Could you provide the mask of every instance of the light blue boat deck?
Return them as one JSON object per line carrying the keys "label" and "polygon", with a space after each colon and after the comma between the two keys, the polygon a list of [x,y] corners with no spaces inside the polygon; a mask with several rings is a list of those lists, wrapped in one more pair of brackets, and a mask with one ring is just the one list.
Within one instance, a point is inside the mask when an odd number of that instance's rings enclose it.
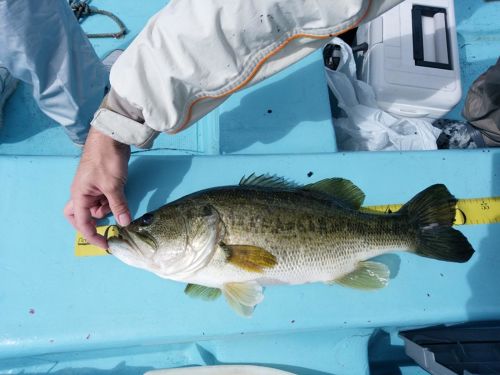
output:
{"label": "light blue boat deck", "polygon": [[[397,333],[400,329],[446,323],[500,319],[500,272],[500,224],[459,227],[477,251],[467,264],[452,264],[400,253],[387,258],[395,271],[388,287],[373,293],[320,284],[269,287],[251,319],[239,318],[222,299],[211,303],[191,299],[183,294],[184,286],[127,266],[112,257],[74,257],[75,232],[61,215],[80,153],[53,122],[42,115],[31,99],[29,86],[21,85],[6,106],[5,128],[0,130],[0,214],[2,218],[0,254],[0,374],[140,374],[149,369],[209,364],[261,364],[305,375],[349,374],[423,374],[404,353]],[[388,153],[337,153],[320,51],[265,82],[238,93],[190,129],[176,136],[160,135],[151,151],[136,153],[131,157],[127,195],[134,217],[196,190],[237,183],[243,174],[272,173],[305,183],[333,176],[349,178],[366,193],[366,204],[402,203],[430,184],[443,183],[459,198],[500,196],[500,149]],[[456,9],[464,96],[473,80],[497,60],[500,49],[500,3],[491,1],[457,0]],[[99,40],[93,43],[100,57],[127,44],[163,2],[94,1],[93,5],[116,12],[131,31],[124,40]],[[112,23],[94,17],[86,21],[83,28],[97,32],[115,27]],[[449,115],[459,119],[461,104]]]}

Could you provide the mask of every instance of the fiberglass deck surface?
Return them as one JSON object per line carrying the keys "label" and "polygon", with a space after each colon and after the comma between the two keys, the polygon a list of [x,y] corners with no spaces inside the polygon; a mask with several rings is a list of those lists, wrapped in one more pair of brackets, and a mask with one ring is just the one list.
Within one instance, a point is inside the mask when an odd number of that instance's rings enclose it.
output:
{"label": "fiberglass deck surface", "polygon": [[[5,128],[0,131],[1,214],[0,277],[0,373],[138,374],[152,368],[231,363],[263,364],[304,375],[383,373],[421,374],[404,355],[396,330],[406,327],[500,318],[499,265],[500,224],[459,227],[478,251],[467,264],[451,264],[399,253],[387,259],[394,265],[389,287],[374,293],[318,284],[266,288],[264,302],[258,306],[251,320],[236,316],[223,299],[210,303],[188,298],[183,292],[185,286],[124,265],[112,257],[74,257],[74,231],[61,215],[78,160],[77,151],[54,124],[40,114],[30,99],[29,88],[22,86],[7,105]],[[135,154],[131,160],[127,194],[134,217],[199,189],[237,183],[242,175],[252,173],[273,173],[304,183],[334,176],[349,178],[367,193],[366,204],[403,203],[431,183],[444,183],[459,198],[500,196],[500,149],[390,153],[344,153],[336,152],[319,52],[269,80],[238,94],[178,138],[161,137],[150,152]],[[499,2],[456,1],[464,93],[475,77],[495,62],[500,47]],[[96,1],[94,5],[117,12],[132,31],[129,40],[162,3],[152,1],[137,8],[134,2]],[[97,41],[95,46],[100,56],[128,41]],[[90,20],[84,26],[98,30],[99,22]]]}

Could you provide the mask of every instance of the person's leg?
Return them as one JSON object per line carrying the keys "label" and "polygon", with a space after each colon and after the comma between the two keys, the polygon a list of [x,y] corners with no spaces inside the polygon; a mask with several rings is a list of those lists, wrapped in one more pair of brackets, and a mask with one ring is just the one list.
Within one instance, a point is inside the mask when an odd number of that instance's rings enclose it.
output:
{"label": "person's leg", "polygon": [[5,104],[7,100],[15,90],[18,81],[13,77],[5,67],[0,66],[0,130],[3,125],[3,109]]}
{"label": "person's leg", "polygon": [[64,127],[71,140],[79,145],[84,143],[89,127],[89,123],[103,98],[108,79],[107,72],[81,28],[65,0],[1,0],[0,8],[0,64],[8,69],[13,76],[33,85],[33,95],[42,111]]}

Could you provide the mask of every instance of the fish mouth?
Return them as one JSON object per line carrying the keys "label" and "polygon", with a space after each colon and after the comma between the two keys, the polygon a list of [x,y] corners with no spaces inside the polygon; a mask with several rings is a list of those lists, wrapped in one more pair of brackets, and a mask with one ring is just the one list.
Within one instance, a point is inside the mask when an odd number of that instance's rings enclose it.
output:
{"label": "fish mouth", "polygon": [[[158,244],[154,237],[148,233],[144,233],[134,232],[129,230],[125,227],[121,227],[114,225],[112,225],[105,229],[104,237],[107,239],[117,239],[117,240],[125,243],[130,249],[136,253],[141,255],[145,255],[143,249],[142,251],[138,244],[136,240],[140,240],[149,246],[154,254],[158,248]],[[115,233],[108,237],[108,234],[112,227]],[[108,249],[108,253],[112,254],[112,250]]]}

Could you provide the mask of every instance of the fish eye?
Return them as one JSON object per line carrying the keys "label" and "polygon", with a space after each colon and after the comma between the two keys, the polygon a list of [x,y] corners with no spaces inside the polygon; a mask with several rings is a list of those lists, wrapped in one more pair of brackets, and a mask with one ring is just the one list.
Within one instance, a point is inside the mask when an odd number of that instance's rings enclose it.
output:
{"label": "fish eye", "polygon": [[154,215],[150,213],[145,213],[139,220],[139,225],[142,226],[147,226],[151,224],[153,220],[154,216]]}

